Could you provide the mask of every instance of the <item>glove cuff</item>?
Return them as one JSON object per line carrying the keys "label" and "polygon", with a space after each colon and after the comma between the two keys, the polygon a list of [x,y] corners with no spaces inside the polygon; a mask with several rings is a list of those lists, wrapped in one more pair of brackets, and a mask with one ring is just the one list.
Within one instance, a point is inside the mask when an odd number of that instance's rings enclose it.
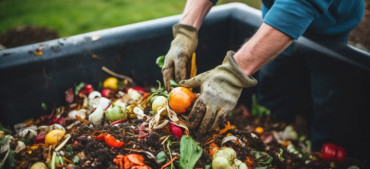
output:
{"label": "glove cuff", "polygon": [[242,87],[251,87],[256,85],[257,84],[257,80],[251,76],[246,76],[242,70],[239,67],[233,57],[233,55],[236,53],[233,51],[228,51],[226,56],[223,62],[223,64],[229,64],[230,66],[230,68],[235,76],[239,79],[242,85]]}
{"label": "glove cuff", "polygon": [[194,27],[190,25],[185,24],[181,24],[180,23],[173,25],[173,29],[172,27],[173,33],[174,38],[175,36],[176,38],[177,34],[181,34],[186,36],[190,38],[196,38],[198,35],[198,30]]}

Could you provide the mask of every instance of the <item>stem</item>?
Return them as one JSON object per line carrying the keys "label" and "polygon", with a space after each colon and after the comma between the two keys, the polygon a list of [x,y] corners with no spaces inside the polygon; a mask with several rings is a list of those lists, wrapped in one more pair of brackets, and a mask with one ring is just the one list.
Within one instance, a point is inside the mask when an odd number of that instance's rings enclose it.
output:
{"label": "stem", "polygon": [[130,83],[134,85],[135,83],[130,77],[116,73],[104,66],[102,68],[103,71],[109,74],[118,78],[120,78],[124,80],[126,80]]}

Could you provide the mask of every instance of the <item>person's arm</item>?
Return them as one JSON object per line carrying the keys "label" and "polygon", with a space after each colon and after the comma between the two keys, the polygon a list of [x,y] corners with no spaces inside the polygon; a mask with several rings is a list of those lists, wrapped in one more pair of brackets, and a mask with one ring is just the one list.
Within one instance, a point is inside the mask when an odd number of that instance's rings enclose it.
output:
{"label": "person's arm", "polygon": [[271,8],[264,17],[264,22],[255,35],[246,43],[242,47],[234,56],[235,61],[245,74],[249,76],[254,73],[267,63],[274,58],[288,47],[294,39],[298,39],[303,34],[314,19],[327,11],[333,0],[318,0],[302,1],[281,0],[275,1]]}
{"label": "person's arm", "polygon": [[288,47],[292,43],[293,39],[289,36],[283,33],[267,24],[263,23],[259,29],[253,37],[243,45],[241,49],[234,54],[234,59],[237,64],[243,71],[245,75],[250,76],[258,70],[263,66],[273,59]]}
{"label": "person's arm", "polygon": [[190,25],[196,28],[197,28],[198,31],[205,17],[211,8],[212,8],[213,4],[210,0],[188,0],[185,7],[184,12],[183,10],[183,15],[179,22],[181,24],[185,24]]}
{"label": "person's arm", "polygon": [[178,82],[187,78],[187,64],[192,55],[195,51],[198,43],[198,31],[200,27],[202,22],[209,11],[213,5],[212,1],[206,0],[188,0],[185,7],[182,18],[178,23],[174,25],[172,30],[173,32],[174,39],[172,40],[170,48],[165,57],[164,64],[162,70],[164,85],[169,92],[171,88],[170,83],[171,80]]}

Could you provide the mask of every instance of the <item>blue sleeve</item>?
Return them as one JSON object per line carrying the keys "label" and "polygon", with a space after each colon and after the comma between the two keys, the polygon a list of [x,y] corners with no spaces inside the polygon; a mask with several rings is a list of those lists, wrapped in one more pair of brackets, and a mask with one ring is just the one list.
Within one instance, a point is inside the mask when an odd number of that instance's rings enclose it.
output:
{"label": "blue sleeve", "polygon": [[210,0],[214,5],[219,1],[217,0]]}
{"label": "blue sleeve", "polygon": [[272,7],[266,14],[264,18],[264,23],[265,23],[295,39],[298,39],[305,31],[314,19],[327,11],[333,0],[276,0]]}

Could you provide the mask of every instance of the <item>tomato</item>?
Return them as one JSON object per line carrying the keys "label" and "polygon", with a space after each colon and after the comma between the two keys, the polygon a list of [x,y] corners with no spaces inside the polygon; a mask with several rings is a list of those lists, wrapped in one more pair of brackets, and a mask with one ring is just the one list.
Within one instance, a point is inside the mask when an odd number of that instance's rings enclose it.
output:
{"label": "tomato", "polygon": [[262,134],[264,131],[265,130],[261,127],[257,127],[256,126],[255,131],[257,134]]}
{"label": "tomato", "polygon": [[346,149],[342,148],[344,147],[338,146],[337,147],[337,151],[335,161],[339,163],[342,163],[346,161],[347,154]]}
{"label": "tomato", "polygon": [[188,88],[182,87],[177,87],[173,89],[172,89],[170,93],[169,94],[169,105],[171,109],[177,113],[181,114],[186,112],[188,108],[192,105],[194,100],[195,100],[195,96]]}
{"label": "tomato", "polygon": [[124,144],[125,143],[118,140],[116,140],[114,136],[110,134],[106,134],[104,137],[105,143],[110,146],[115,148],[119,148],[123,146]]}
{"label": "tomato", "polygon": [[337,146],[335,144],[331,143],[325,143],[322,147],[321,151],[322,159],[325,161],[331,161],[335,159],[336,157],[337,150]]}
{"label": "tomato", "polygon": [[94,90],[92,85],[90,84],[86,84],[84,88],[85,92],[88,94],[89,94]]}
{"label": "tomato", "polygon": [[103,97],[109,98],[112,92],[110,89],[106,88],[105,88],[101,90],[101,93]]}

